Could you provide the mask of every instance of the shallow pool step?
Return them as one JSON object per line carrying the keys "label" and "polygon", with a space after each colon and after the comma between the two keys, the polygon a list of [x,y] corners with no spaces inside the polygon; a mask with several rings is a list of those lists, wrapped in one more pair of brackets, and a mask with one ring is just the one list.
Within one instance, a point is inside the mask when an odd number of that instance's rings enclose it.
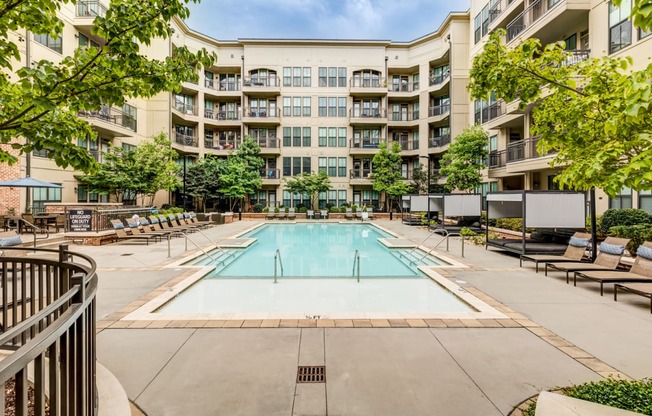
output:
{"label": "shallow pool step", "polygon": [[422,265],[430,266],[439,265],[440,263],[433,259],[430,255],[426,255],[421,251],[416,251],[414,252],[392,252],[398,259],[409,267],[412,267]]}

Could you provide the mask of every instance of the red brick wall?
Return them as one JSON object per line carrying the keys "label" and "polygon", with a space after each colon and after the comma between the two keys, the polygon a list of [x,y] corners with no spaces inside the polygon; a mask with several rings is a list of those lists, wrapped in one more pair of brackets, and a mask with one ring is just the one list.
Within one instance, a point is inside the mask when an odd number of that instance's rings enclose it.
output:
{"label": "red brick wall", "polygon": [[[5,214],[9,208],[14,208],[17,215],[20,213],[20,188],[12,188],[0,187],[0,215]],[[6,163],[0,163],[0,181],[2,181],[20,178],[21,172],[20,172],[22,160],[19,156],[19,162],[11,166]],[[7,145],[0,145],[2,149],[18,156],[18,152]]]}

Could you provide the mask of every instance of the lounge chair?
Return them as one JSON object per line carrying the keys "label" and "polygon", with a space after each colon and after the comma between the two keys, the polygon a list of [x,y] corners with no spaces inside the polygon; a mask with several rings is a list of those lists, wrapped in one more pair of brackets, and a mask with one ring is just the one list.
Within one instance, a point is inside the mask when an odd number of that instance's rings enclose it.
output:
{"label": "lounge chair", "polygon": [[345,215],[345,219],[350,220],[352,220],[354,217],[354,215],[351,208],[346,208]]}
{"label": "lounge chair", "polygon": [[128,224],[133,234],[138,235],[136,230],[142,234],[151,235],[157,235],[162,238],[163,237],[168,237],[173,231],[163,230],[159,227],[152,224],[146,219],[140,217],[139,224],[135,224],[128,220]]}
{"label": "lounge chair", "polygon": [[296,219],[296,214],[295,209],[296,208],[292,207],[288,209],[287,218],[288,220],[292,220]]}
{"label": "lounge chair", "polygon": [[362,212],[363,212],[362,208],[358,208],[356,209],[355,218],[358,219],[362,219]]}
{"label": "lounge chair", "polygon": [[[189,230],[189,227],[184,227],[177,224],[176,219],[173,214],[170,214],[170,219],[164,215],[159,215],[159,224],[163,230],[171,230],[180,232],[184,233]],[[174,220],[171,219],[174,218]]]}
{"label": "lounge chair", "polygon": [[191,232],[195,232],[201,227],[188,223],[188,221],[184,218],[183,214],[179,213],[180,214],[170,214],[170,222],[173,226],[173,228],[177,226],[184,227],[188,232],[193,233]]}
{"label": "lounge chair", "polygon": [[158,241],[160,238],[160,236],[154,235],[139,234],[137,235],[128,233],[122,221],[118,219],[110,220],[114,229],[118,240],[137,240],[146,241],[148,246],[150,240]]}
{"label": "lounge chair", "polygon": [[608,237],[600,246],[598,255],[594,263],[578,262],[546,262],[544,269],[546,277],[549,268],[566,272],[566,282],[569,283],[570,276],[570,272],[583,271],[615,270],[619,265],[626,246],[630,240],[622,238]]}
{"label": "lounge chair", "polygon": [[279,212],[276,215],[278,219],[282,220],[286,218],[287,217],[287,213],[285,212],[285,208],[280,208]]}
{"label": "lounge chair", "polygon": [[276,214],[273,210],[269,210],[265,218],[268,220],[272,220],[276,218]]}
{"label": "lounge chair", "polygon": [[633,265],[628,272],[620,271],[587,271],[581,272],[579,271],[574,273],[574,286],[576,286],[578,277],[593,281],[600,283],[600,294],[603,295],[603,291],[604,283],[631,282],[652,282],[652,242],[646,242],[641,246],[639,246],[636,259]]}
{"label": "lounge chair", "polygon": [[652,314],[652,283],[625,283],[621,284],[614,284],[614,300],[617,301],[618,289],[628,292],[649,298],[650,300],[650,311]]}
{"label": "lounge chair", "polygon": [[306,215],[307,218],[309,219],[313,219],[315,218],[315,214],[314,210],[307,210]]}
{"label": "lounge chair", "polygon": [[209,228],[215,226],[215,223],[211,221],[207,220],[203,220],[201,221],[197,218],[197,214],[193,212],[189,212],[188,215],[187,219],[189,219],[190,223],[204,228]]}
{"label": "lounge chair", "polygon": [[576,232],[571,238],[571,239],[565,253],[562,255],[548,255],[544,254],[538,255],[532,255],[524,254],[520,256],[520,267],[523,267],[523,261],[530,261],[535,263],[535,270],[538,274],[538,267],[539,263],[556,262],[554,263],[567,262],[578,262],[584,257],[586,250],[590,243],[591,234]]}
{"label": "lounge chair", "polygon": [[374,212],[373,213],[373,208],[369,207],[370,208],[367,208],[368,219],[372,220],[375,219]]}

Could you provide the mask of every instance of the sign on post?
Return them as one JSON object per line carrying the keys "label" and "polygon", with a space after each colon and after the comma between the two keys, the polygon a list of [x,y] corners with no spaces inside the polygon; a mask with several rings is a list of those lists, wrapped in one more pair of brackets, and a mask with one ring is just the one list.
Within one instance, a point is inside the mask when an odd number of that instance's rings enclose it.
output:
{"label": "sign on post", "polygon": [[69,230],[72,232],[85,232],[92,231],[92,224],[93,210],[71,209],[73,210],[68,211],[69,225]]}

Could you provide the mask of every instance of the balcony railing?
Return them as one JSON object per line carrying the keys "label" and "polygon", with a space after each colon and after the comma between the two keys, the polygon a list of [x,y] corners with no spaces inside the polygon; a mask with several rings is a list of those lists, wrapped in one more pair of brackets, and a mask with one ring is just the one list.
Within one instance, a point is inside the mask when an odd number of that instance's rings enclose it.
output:
{"label": "balcony railing", "polygon": [[388,91],[393,92],[410,92],[419,90],[419,82],[402,82],[398,83],[394,82],[393,83],[388,85]]}
{"label": "balcony railing", "polygon": [[259,171],[262,179],[273,180],[281,179],[280,178],[280,169],[272,168],[261,168]]}
{"label": "balcony railing", "polygon": [[[61,245],[58,250],[27,248],[11,248],[20,254],[0,256],[0,269],[2,273],[2,301],[0,305],[0,344],[7,356],[0,362],[1,414],[25,415],[29,414],[44,415],[47,406],[51,415],[68,415],[91,416],[97,414],[98,408],[96,389],[96,296],[98,281],[95,262],[89,257],[68,250],[68,245]],[[12,409],[6,406],[7,381],[14,379]]]}
{"label": "balcony railing", "polygon": [[190,115],[197,115],[197,106],[193,104],[184,103],[184,102],[179,100],[175,100],[173,108],[183,114]]}
{"label": "balcony railing", "polygon": [[380,143],[387,141],[383,138],[354,138],[350,140],[350,148],[367,149],[374,149],[378,148]]}
{"label": "balcony railing", "polygon": [[365,78],[354,77],[349,79],[350,87],[355,88],[382,88],[386,86],[386,80],[384,77],[372,78],[365,79]]}
{"label": "balcony railing", "polygon": [[175,143],[185,146],[198,147],[198,138],[194,136],[182,134],[178,132],[174,132],[175,139]]}
{"label": "balcony railing", "polygon": [[137,131],[137,120],[132,116],[124,113],[119,109],[106,106],[102,106],[101,110],[85,111],[79,111],[78,116],[82,117],[95,118],[108,123],[116,124],[133,131]]}
{"label": "balcony railing", "polygon": [[217,111],[209,109],[204,109],[204,118],[218,120],[222,121],[235,120],[239,120],[241,119],[240,115],[240,111],[233,110],[229,111]]}
{"label": "balcony railing", "polygon": [[406,151],[417,150],[419,149],[419,144],[418,140],[398,140],[391,143],[395,142],[399,144],[402,151]]}
{"label": "balcony railing", "polygon": [[507,150],[501,150],[499,151],[493,151],[489,153],[488,158],[488,165],[489,169],[494,169],[504,167],[506,166],[507,158]]}
{"label": "balcony railing", "polygon": [[76,16],[81,17],[97,17],[95,16],[105,17],[106,15],[107,7],[103,5],[103,4],[96,0],[81,0],[77,2],[76,12]]}
{"label": "balcony railing", "polygon": [[506,36],[507,42],[509,42],[516,38],[519,34],[529,27],[535,22],[559,4],[565,0],[536,0],[507,25],[506,30]]}
{"label": "balcony railing", "polygon": [[429,78],[429,86],[433,86],[441,84],[445,82],[450,76],[450,71],[446,71],[446,72],[440,75],[431,75]]}
{"label": "balcony railing", "polygon": [[509,144],[507,147],[507,162],[510,162],[538,158],[546,155],[552,153],[540,154],[537,148],[537,145],[541,137],[539,136],[535,136],[524,140]]}
{"label": "balcony railing", "polygon": [[368,169],[361,169],[359,168],[357,169],[353,168],[355,169],[350,169],[350,179],[371,179],[371,173],[372,173],[371,169],[367,168]]}
{"label": "balcony railing", "polygon": [[231,81],[221,80],[223,81],[212,79],[205,79],[205,87],[211,89],[218,91],[239,91],[241,90],[239,81]]}
{"label": "balcony railing", "polygon": [[447,104],[442,104],[437,106],[433,106],[429,107],[428,112],[428,116],[431,117],[436,117],[444,115],[450,111],[450,103],[445,103]]}
{"label": "balcony railing", "polygon": [[429,138],[428,140],[429,148],[433,148],[442,147],[446,145],[451,143],[451,136],[449,135],[441,135],[443,136],[438,136]]}
{"label": "balcony railing", "polygon": [[263,149],[269,148],[276,149],[280,148],[280,140],[277,139],[279,138],[274,137],[270,137],[268,138],[254,138],[254,141]]}
{"label": "balcony railing", "polygon": [[506,108],[505,103],[502,99],[493,103],[482,110],[482,123],[485,123],[498,117],[506,113]]}
{"label": "balcony railing", "polygon": [[571,54],[565,60],[560,63],[560,66],[569,66],[577,64],[590,58],[590,50],[569,50],[565,52]]}
{"label": "balcony railing", "polygon": [[376,108],[364,109],[366,108],[351,108],[349,111],[350,118],[385,118],[387,113],[386,109]]}
{"label": "balcony railing", "polygon": [[220,139],[213,137],[206,137],[204,141],[204,147],[208,149],[222,150],[226,150],[239,149],[241,141],[238,137],[234,140]]}
{"label": "balcony railing", "polygon": [[396,111],[398,112],[391,112],[388,120],[391,121],[411,121],[418,120],[419,116],[418,111],[410,111],[406,113],[407,112]]}
{"label": "balcony railing", "polygon": [[252,76],[243,78],[243,86],[248,87],[280,87],[280,78],[275,75],[270,75],[266,76]]}
{"label": "balcony railing", "polygon": [[261,108],[244,108],[243,113],[245,117],[262,118],[274,118],[279,117],[280,113],[277,108],[265,108],[259,107]]}

